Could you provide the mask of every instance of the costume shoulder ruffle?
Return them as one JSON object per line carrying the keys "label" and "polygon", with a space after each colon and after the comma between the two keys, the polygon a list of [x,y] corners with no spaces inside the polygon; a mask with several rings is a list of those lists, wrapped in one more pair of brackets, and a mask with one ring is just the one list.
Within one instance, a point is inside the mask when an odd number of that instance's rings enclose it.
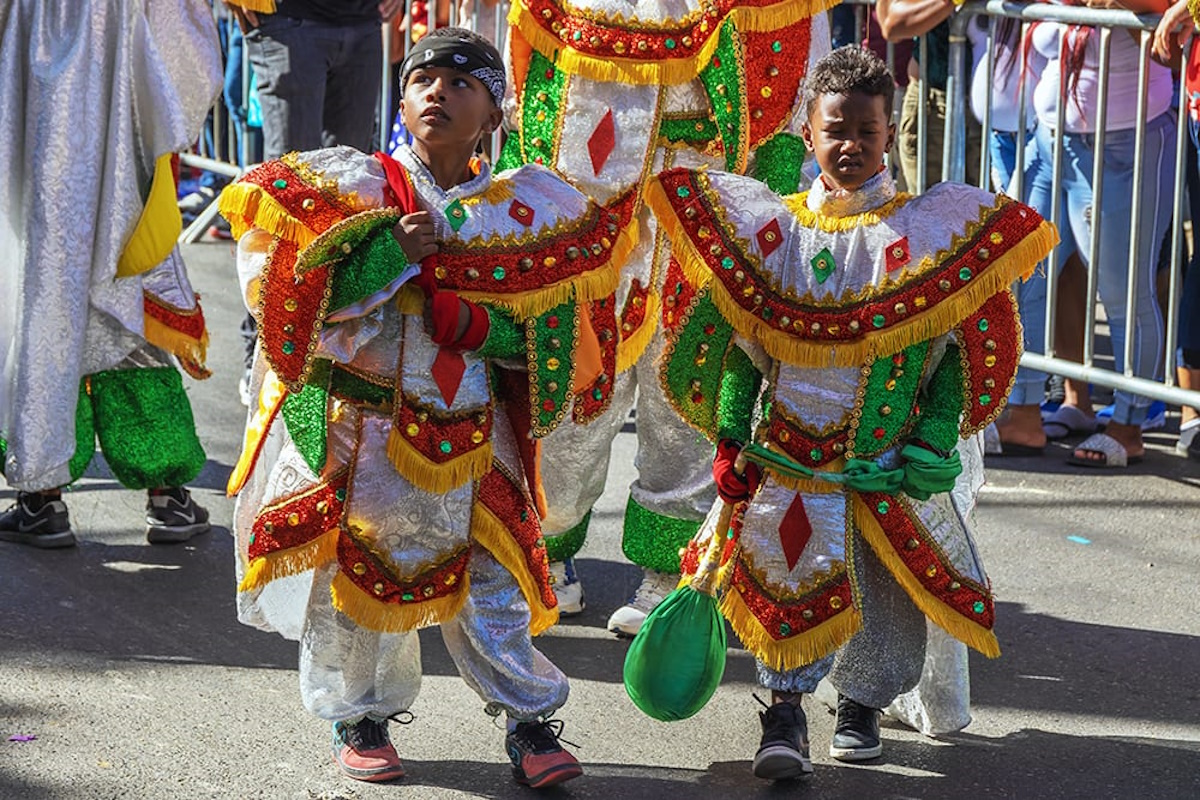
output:
{"label": "costume shoulder ruffle", "polygon": [[954,330],[1017,280],[1028,276],[1058,240],[1054,228],[1029,207],[1005,197],[958,185],[942,185],[919,197],[900,195],[880,208],[854,217],[826,218],[807,210],[804,194],[781,199],[753,179],[722,173],[679,169],[661,173],[647,190],[647,200],[671,238],[676,257],[695,286],[710,288],[713,301],[739,333],[761,344],[772,357],[800,366],[852,366]]}

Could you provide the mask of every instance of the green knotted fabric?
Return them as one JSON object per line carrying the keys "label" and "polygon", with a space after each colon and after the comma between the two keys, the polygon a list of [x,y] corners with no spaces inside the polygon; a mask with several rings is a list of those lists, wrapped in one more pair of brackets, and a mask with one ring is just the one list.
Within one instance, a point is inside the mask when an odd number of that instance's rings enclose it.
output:
{"label": "green knotted fabric", "polygon": [[726,627],[715,597],[695,589],[688,585],[675,590],[646,617],[627,654],[624,666],[624,682],[627,693],[638,708],[650,717],[663,721],[681,720],[693,716],[708,702],[722,679],[726,660]]}

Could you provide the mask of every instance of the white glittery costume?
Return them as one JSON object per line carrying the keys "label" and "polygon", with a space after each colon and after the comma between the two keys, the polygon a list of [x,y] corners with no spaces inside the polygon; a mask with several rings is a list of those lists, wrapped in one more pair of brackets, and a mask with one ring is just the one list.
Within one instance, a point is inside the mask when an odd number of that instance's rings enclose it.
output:
{"label": "white glittery costume", "polygon": [[[1009,285],[1032,269],[1054,243],[1053,229],[1027,206],[970,187],[943,183],[921,196],[898,195],[886,170],[852,192],[830,191],[819,178],[809,192],[780,199],[756,181],[728,174],[675,170],[660,175],[647,196],[698,291],[686,327],[699,329],[714,366],[704,370],[690,358],[686,331],[676,340],[668,374],[718,373],[719,395],[715,417],[687,416],[716,440],[750,441],[749,418],[761,401],[767,409],[748,452],[765,471],[754,496],[737,505],[722,568],[729,583],[720,606],[741,640],[758,657],[760,683],[781,691],[812,691],[825,670],[838,690],[866,706],[880,708],[917,684],[925,656],[927,617],[963,642],[990,656],[998,656],[991,591],[963,515],[972,503],[951,501],[951,490],[972,496],[979,486],[978,455],[966,459],[970,473],[963,478],[956,447],[1000,413],[1019,358],[1020,327]],[[695,571],[698,554],[716,532],[708,525],[684,556],[684,573]]]}
{"label": "white glittery costume", "polygon": [[[640,206],[642,188],[650,177],[668,167],[722,166],[741,172],[749,169],[785,191],[794,191],[805,152],[796,133],[803,118],[799,86],[810,65],[830,49],[825,1],[791,0],[766,4],[688,0],[594,0],[570,4],[553,0],[521,0],[512,4],[508,49],[513,95],[507,109],[512,130],[501,164],[544,163],[601,203],[632,193]],[[647,209],[639,213],[640,245],[628,260],[616,298],[616,379],[609,385],[596,385],[594,399],[585,394],[571,417],[544,441],[545,485],[549,514],[543,522],[552,559],[570,558],[584,542],[590,509],[603,491],[612,442],[632,407],[637,407],[637,470],[625,516],[623,546],[626,556],[644,568],[667,573],[679,572],[679,549],[693,536],[716,496],[711,477],[711,445],[681,422],[659,382],[664,330],[678,325],[677,295],[686,279],[671,263],[670,246]]]}
{"label": "white glittery costume", "polygon": [[[512,430],[530,417],[531,403],[551,403],[560,388],[552,373],[572,371],[576,345],[549,333],[578,331],[573,306],[612,292],[624,236],[609,236],[606,213],[548,170],[532,167],[494,177],[485,163],[473,179],[444,191],[406,145],[392,158],[370,157],[346,147],[285,156],[253,171],[221,199],[239,241],[239,274],[254,275],[261,266],[260,345],[273,370],[264,383],[234,484],[245,482],[236,507],[240,620],[301,641],[301,685],[305,707],[324,719],[382,718],[409,708],[421,683],[417,628],[438,623],[459,672],[493,712],[526,721],[549,715],[567,700],[567,678],[533,646],[530,637],[558,619],[534,502],[524,478],[530,440]],[[414,205],[431,212],[441,246],[427,266],[439,285],[489,309],[487,341],[475,352],[437,346],[424,329],[422,295],[391,232],[410,189]],[[489,358],[517,359],[516,384],[489,378]],[[577,247],[594,241],[599,255],[581,259]]]}
{"label": "white glittery costume", "polygon": [[29,492],[68,484],[83,468],[70,463],[77,449],[75,425],[81,378],[118,367],[167,365],[167,354],[147,344],[147,340],[179,355],[193,374],[203,375],[203,321],[173,241],[179,227],[169,155],[191,145],[221,84],[221,64],[210,4],[204,0],[153,3],[146,0],[15,0],[0,10],[0,181],[0,285],[5,286],[0,308],[0,430],[7,446],[4,471],[10,485]]}

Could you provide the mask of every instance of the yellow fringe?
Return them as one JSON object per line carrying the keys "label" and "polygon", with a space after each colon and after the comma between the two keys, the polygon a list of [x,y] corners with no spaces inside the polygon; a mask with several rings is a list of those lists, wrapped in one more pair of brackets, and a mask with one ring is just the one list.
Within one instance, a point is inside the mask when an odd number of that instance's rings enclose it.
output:
{"label": "yellow fringe", "polygon": [[398,473],[418,488],[431,493],[444,493],[461,486],[471,480],[477,480],[483,477],[492,466],[492,444],[488,442],[471,451],[444,463],[437,463],[429,460],[409,443],[401,432],[393,426],[388,438],[387,455]]}
{"label": "yellow fringe", "polygon": [[660,183],[654,180],[646,190],[646,199],[671,239],[675,254],[688,278],[699,289],[711,285],[710,294],[723,317],[742,335],[760,343],[772,357],[793,365],[804,367],[858,366],[882,353],[898,352],[911,345],[929,340],[948,332],[981,307],[986,300],[1009,287],[1018,278],[1025,279],[1058,242],[1057,230],[1046,221],[992,263],[964,288],[929,309],[885,330],[869,333],[852,342],[830,343],[803,340],[774,328],[766,321],[742,308],[721,282],[717,281],[684,229]]}
{"label": "yellow fringe", "polygon": [[855,523],[876,554],[922,612],[949,634],[989,658],[997,658],[1000,654],[1000,648],[994,632],[978,624],[951,608],[925,589],[919,580],[896,553],[876,518],[862,498],[856,494],[853,498],[853,510]]}
{"label": "yellow fringe", "polygon": [[247,11],[270,14],[276,12],[276,4],[275,0],[231,0],[231,4],[238,6]]}
{"label": "yellow fringe", "polygon": [[908,203],[914,196],[903,192],[898,194],[890,201],[877,208],[858,214],[841,217],[833,217],[817,214],[808,208],[806,202],[809,191],[785,196],[783,202],[790,212],[807,228],[818,228],[823,231],[833,233],[850,231],[860,227],[867,227],[878,225]]}
{"label": "yellow fringe", "polygon": [[862,623],[860,610],[852,606],[816,627],[783,640],[776,640],[770,635],[746,605],[738,591],[732,588],[725,592],[720,605],[721,611],[744,646],[759,659],[776,671],[792,669],[811,663],[833,652],[858,631]]}
{"label": "yellow fringe", "polygon": [[658,292],[652,289],[645,298],[645,314],[642,324],[629,334],[628,338],[623,337],[618,345],[616,367],[617,374],[624,372],[633,367],[653,340],[659,328],[661,317],[661,298]]}
{"label": "yellow fringe", "polygon": [[543,603],[538,585],[529,569],[524,552],[514,540],[507,527],[497,516],[481,502],[476,501],[471,522],[471,532],[473,539],[489,551],[495,558],[516,580],[530,609],[530,630],[532,635],[538,635],[558,622],[559,612],[557,606],[547,608]]}
{"label": "yellow fringe", "polygon": [[259,444],[269,431],[267,426],[287,395],[287,389],[273,371],[268,370],[265,375],[255,405],[255,414],[246,424],[242,449],[238,459],[228,479],[226,488],[227,496],[233,497],[240,492],[254,469],[259,453]]}
{"label": "yellow fringe", "polygon": [[289,213],[286,208],[260,187],[252,183],[238,182],[229,185],[222,192],[218,201],[220,213],[230,222],[232,234],[236,240],[252,228],[260,228],[277,237],[296,244],[302,250],[319,235]]}
{"label": "yellow fringe", "polygon": [[118,259],[115,277],[124,278],[141,274],[158,265],[170,254],[182,229],[182,219],[178,208],[171,153],[158,157],[147,198],[138,220]]}
{"label": "yellow fringe", "polygon": [[144,322],[144,335],[148,342],[176,356],[192,378],[203,379],[211,376],[211,372],[205,368],[209,338],[206,330],[198,340],[163,323],[147,313]]}
{"label": "yellow fringe", "polygon": [[384,603],[362,590],[347,576],[339,571],[332,580],[331,597],[333,606],[360,626],[371,630],[392,633],[400,633],[445,622],[456,616],[462,608],[468,596],[469,584],[469,573],[464,575],[457,592],[437,599],[399,604]]}
{"label": "yellow fringe", "polygon": [[619,270],[610,262],[593,270],[558,282],[527,291],[502,294],[488,291],[457,291],[460,297],[505,309],[521,320],[535,317],[573,299],[579,302],[585,302],[606,297],[614,293],[619,283]]}
{"label": "yellow fringe", "polygon": [[[841,0],[782,0],[767,8],[735,8],[712,31],[700,49],[687,58],[656,60],[649,60],[608,55],[600,56],[580,52],[543,27],[540,22],[523,3],[514,2],[510,10],[508,21],[532,47],[554,62],[557,68],[596,81],[645,85],[674,85],[686,83],[696,78],[701,70],[709,65],[719,42],[720,24],[733,24],[741,32],[771,32],[796,23],[832,8]],[[637,31],[630,29],[630,40]]]}
{"label": "yellow fringe", "polygon": [[248,592],[264,587],[272,581],[314,569],[336,559],[339,528],[333,528],[320,536],[298,547],[279,551],[254,559],[248,566],[242,580],[238,586],[238,592]]}
{"label": "yellow fringe", "polygon": [[[797,478],[777,472],[768,466],[763,466],[764,470],[770,473],[772,481],[791,490],[811,494],[827,494],[840,493],[845,491],[844,485],[828,481],[812,479]],[[826,467],[826,471],[839,471],[844,464],[844,459],[840,458]]]}

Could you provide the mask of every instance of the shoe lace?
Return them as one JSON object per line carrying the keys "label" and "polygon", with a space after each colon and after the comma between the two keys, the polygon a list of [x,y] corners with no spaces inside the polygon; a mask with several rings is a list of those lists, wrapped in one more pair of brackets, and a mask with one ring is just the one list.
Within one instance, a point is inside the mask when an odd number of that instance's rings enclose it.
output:
{"label": "shoe lace", "polygon": [[839,695],[837,710],[837,724],[834,733],[842,733],[848,730],[860,730],[865,726],[869,726],[874,723],[877,710],[859,703],[843,695]]}
{"label": "shoe lace", "polygon": [[562,737],[562,732],[565,726],[564,721],[559,719],[548,719],[540,721],[519,723],[513,734],[519,741],[535,753],[547,752],[561,749],[560,743],[579,749],[579,745]]}
{"label": "shoe lace", "polygon": [[356,723],[343,725],[343,735],[346,742],[355,750],[359,751],[376,749],[390,744],[390,738],[388,732],[388,721],[394,721],[400,724],[410,724],[415,717],[409,711],[401,711],[382,720],[377,720],[370,717],[365,717]]}
{"label": "shoe lace", "polygon": [[773,705],[766,703],[757,694],[752,693],[753,698],[765,709],[760,715],[763,727],[763,742],[783,740],[791,741],[797,737],[797,730],[800,726],[799,717],[800,709],[792,703],[787,701],[782,701]]}

